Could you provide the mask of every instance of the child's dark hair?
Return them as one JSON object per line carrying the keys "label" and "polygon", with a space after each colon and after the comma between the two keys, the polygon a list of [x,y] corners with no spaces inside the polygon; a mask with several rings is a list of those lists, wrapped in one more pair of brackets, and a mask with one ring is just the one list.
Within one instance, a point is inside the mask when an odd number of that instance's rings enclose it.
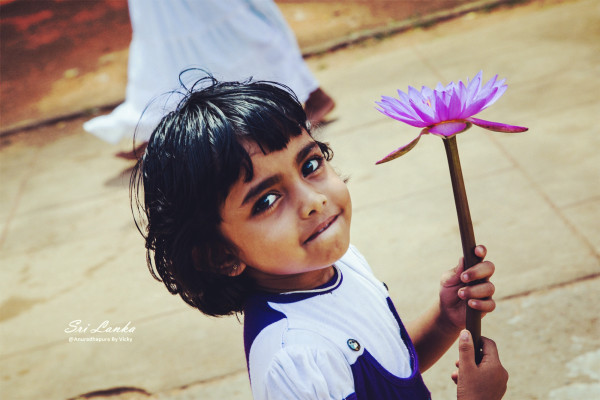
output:
{"label": "child's dark hair", "polygon": [[[219,227],[221,220],[219,211],[232,185],[241,178],[250,181],[253,175],[252,161],[243,145],[243,141],[254,141],[264,153],[285,149],[291,137],[299,136],[305,129],[310,135],[310,127],[301,104],[288,88],[277,83],[260,81],[234,82],[219,82],[209,76],[198,81],[187,91],[175,110],[164,116],[152,134],[145,152],[134,168],[130,184],[131,203],[135,221],[146,242],[148,268],[154,277],[163,283],[172,294],[180,294],[184,301],[206,314],[215,316],[243,312],[246,297],[254,290],[254,282],[244,273],[234,277],[226,274],[238,261],[235,248],[221,233]],[[317,142],[326,158],[331,160],[332,152],[325,143]],[[146,219],[145,230],[141,222]]]}

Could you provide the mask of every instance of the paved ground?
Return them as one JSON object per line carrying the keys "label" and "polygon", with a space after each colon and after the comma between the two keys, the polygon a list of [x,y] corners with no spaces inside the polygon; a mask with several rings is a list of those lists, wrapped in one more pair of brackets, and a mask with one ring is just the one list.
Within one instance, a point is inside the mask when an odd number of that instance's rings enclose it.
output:
{"label": "paved ground", "polygon": [[[489,133],[476,127],[458,138],[477,239],[489,247],[489,258],[497,264],[496,278],[498,309],[484,320],[483,333],[497,340],[503,361],[511,375],[506,399],[592,399],[600,397],[600,223],[600,138],[597,120],[600,110],[600,8],[596,0],[542,1],[487,13],[473,13],[433,27],[367,42],[308,60],[322,84],[336,98],[335,120],[320,132],[335,148],[334,166],[348,177],[354,205],[352,240],[366,256],[378,276],[387,283],[402,317],[409,320],[435,299],[439,274],[456,263],[461,250],[442,144],[436,137],[424,137],[412,153],[392,163],[375,167],[373,162],[418,132],[376,113],[372,104],[383,94],[393,95],[396,88],[463,79],[483,69],[486,80],[496,73],[508,78],[509,90],[482,118],[530,127],[529,133],[512,135]],[[234,318],[210,319],[189,308],[151,278],[144,265],[143,243],[132,224],[128,203],[127,178],[131,164],[113,157],[115,151],[129,148],[129,142],[112,147],[81,131],[84,118],[67,120],[0,138],[1,263],[0,298],[0,397],[8,399],[63,399],[101,390],[86,398],[153,399],[250,399],[241,340],[242,325]],[[452,399],[455,388],[449,377],[458,352],[452,350],[424,376],[436,399]],[[92,333],[103,322],[130,332]],[[82,332],[67,333],[78,319]],[[81,343],[70,338],[96,339]]]}

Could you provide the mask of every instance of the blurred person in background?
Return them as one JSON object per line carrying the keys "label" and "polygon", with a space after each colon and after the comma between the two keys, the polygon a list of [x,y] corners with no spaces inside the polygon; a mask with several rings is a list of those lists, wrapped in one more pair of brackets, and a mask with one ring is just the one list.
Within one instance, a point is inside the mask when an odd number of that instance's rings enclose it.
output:
{"label": "blurred person in background", "polygon": [[220,80],[244,80],[250,78],[275,81],[289,86],[304,105],[309,120],[313,125],[319,123],[335,106],[333,99],[321,89],[318,82],[304,61],[295,37],[275,3],[271,0],[128,0],[129,10],[133,33],[129,51],[128,76],[125,101],[109,114],[94,118],[83,124],[85,130],[106,141],[115,144],[125,137],[132,137],[135,131],[137,144],[132,151],[118,153],[119,158],[136,159],[141,156],[153,129],[164,114],[172,109],[179,99],[174,96],[166,96],[158,101],[152,101],[179,86],[179,73],[189,67],[201,68]]}

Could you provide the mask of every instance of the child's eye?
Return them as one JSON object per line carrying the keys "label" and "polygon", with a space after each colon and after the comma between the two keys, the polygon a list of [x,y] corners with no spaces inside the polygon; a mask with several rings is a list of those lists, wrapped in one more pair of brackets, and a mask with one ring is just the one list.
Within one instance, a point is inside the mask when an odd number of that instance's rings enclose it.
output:
{"label": "child's eye", "polygon": [[323,161],[323,157],[314,157],[306,162],[302,167],[302,173],[304,177],[305,177],[316,171],[321,165]]}
{"label": "child's eye", "polygon": [[273,206],[273,205],[279,197],[279,195],[271,193],[264,196],[257,201],[254,206],[252,210],[252,214],[255,215],[259,214],[267,210],[271,207]]}

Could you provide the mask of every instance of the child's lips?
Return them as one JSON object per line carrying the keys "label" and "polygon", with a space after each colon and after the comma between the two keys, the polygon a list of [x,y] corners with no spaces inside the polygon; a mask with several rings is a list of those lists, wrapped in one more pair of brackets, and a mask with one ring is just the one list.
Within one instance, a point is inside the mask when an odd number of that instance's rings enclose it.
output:
{"label": "child's lips", "polygon": [[308,243],[316,238],[328,229],[337,219],[339,215],[340,214],[337,214],[329,218],[317,226],[317,227],[314,231],[309,238],[304,241],[304,245]]}

